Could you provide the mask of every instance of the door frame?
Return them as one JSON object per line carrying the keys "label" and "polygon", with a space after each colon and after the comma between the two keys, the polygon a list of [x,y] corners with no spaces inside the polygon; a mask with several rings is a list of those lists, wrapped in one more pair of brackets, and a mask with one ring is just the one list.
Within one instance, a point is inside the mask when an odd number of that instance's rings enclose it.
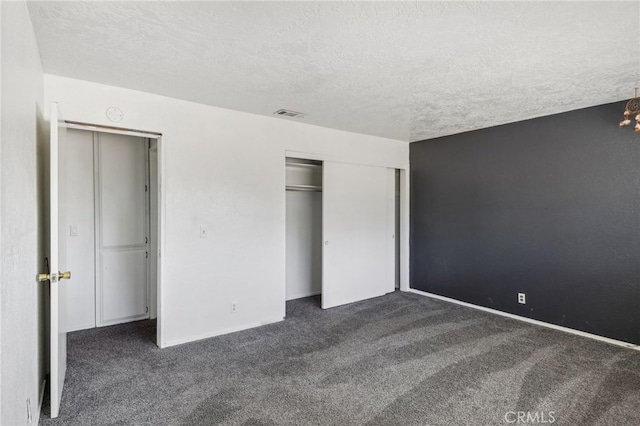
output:
{"label": "door frame", "polygon": [[[103,216],[104,208],[102,201],[102,179],[103,167],[100,161],[102,157],[102,146],[101,135],[106,132],[92,132],[93,140],[94,160],[94,253],[95,271],[94,275],[95,291],[95,327],[101,327],[142,320],[150,318],[151,302],[150,258],[145,259],[146,266],[145,270],[146,280],[145,286],[147,311],[143,316],[128,317],[123,319],[105,321],[103,317],[105,277],[103,275],[103,262],[100,258],[102,254],[101,249],[104,220]],[[144,176],[145,196],[145,209],[144,216],[145,238],[151,237],[151,223],[150,201],[151,197],[150,174],[150,143],[149,138],[136,137],[144,146]],[[147,240],[146,252],[151,253],[149,241]]]}
{"label": "door frame", "polygon": [[156,308],[157,322],[156,345],[162,349],[163,335],[162,331],[163,327],[162,314],[163,310],[162,297],[162,275],[163,268],[162,255],[165,245],[165,198],[163,195],[163,180],[165,165],[164,144],[162,143],[163,135],[158,132],[131,129],[107,126],[74,121],[66,120],[62,124],[67,128],[83,130],[93,132],[109,133],[153,139],[157,140],[157,154],[158,158],[157,167],[157,230],[156,241],[158,242],[157,265],[156,275],[157,279],[156,284]]}
{"label": "door frame", "polygon": [[[289,150],[285,150],[282,160],[282,187],[286,187],[286,158],[298,158],[307,160],[326,161],[369,166],[374,166],[383,167],[400,170],[400,214],[399,218],[400,232],[400,290],[405,292],[410,290],[410,277],[409,273],[410,257],[410,247],[409,243],[410,231],[410,165],[407,163],[402,164],[382,162],[375,162],[369,163],[345,160],[335,156],[318,153],[305,152]],[[286,242],[286,215],[284,215],[284,239]],[[286,288],[284,288],[281,294],[285,295],[283,301],[286,301]],[[283,204],[286,211],[286,197],[283,197]],[[283,261],[284,267],[286,271],[286,256]]]}

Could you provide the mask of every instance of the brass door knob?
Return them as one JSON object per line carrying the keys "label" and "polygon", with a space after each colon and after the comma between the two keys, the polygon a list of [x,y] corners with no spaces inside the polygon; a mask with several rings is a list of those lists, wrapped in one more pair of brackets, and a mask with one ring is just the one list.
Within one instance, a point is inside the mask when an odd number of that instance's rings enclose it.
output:
{"label": "brass door knob", "polygon": [[69,279],[71,278],[71,274],[70,270],[65,272],[59,272],[56,276],[55,272],[54,274],[39,274],[37,278],[38,281],[41,282],[48,281],[53,279],[54,283],[62,279]]}

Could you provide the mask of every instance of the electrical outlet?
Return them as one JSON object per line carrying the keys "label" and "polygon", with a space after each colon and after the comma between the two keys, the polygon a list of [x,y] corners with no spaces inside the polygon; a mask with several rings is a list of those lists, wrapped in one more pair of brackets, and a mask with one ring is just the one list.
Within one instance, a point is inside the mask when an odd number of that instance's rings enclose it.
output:
{"label": "electrical outlet", "polygon": [[200,229],[200,238],[207,238],[208,236],[208,231],[206,226],[201,226]]}
{"label": "electrical outlet", "polygon": [[526,298],[525,293],[518,293],[518,303],[521,304],[526,304]]}
{"label": "electrical outlet", "polygon": [[237,302],[231,302],[230,308],[230,312],[232,313],[236,313],[237,311],[238,305],[237,307]]}

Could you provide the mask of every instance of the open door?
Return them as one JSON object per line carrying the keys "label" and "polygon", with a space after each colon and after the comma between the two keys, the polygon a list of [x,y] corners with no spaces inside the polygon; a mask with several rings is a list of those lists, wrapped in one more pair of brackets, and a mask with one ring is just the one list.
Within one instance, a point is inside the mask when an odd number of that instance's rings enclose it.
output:
{"label": "open door", "polygon": [[51,103],[50,124],[49,181],[49,259],[50,273],[40,274],[39,281],[50,281],[50,376],[51,418],[58,417],[66,370],[67,354],[67,334],[64,322],[65,302],[65,287],[63,279],[70,279],[71,272],[61,272],[66,265],[66,253],[65,238],[60,234],[66,229],[65,214],[65,200],[64,187],[59,184],[65,169],[65,138],[66,128],[60,125],[62,121],[57,103]]}
{"label": "open door", "polygon": [[394,290],[394,284],[388,272],[392,265],[393,258],[389,248],[394,236],[389,234],[388,217],[389,193],[389,175],[388,168],[331,162],[325,161],[323,165],[323,241],[322,309],[324,309],[384,295]]}

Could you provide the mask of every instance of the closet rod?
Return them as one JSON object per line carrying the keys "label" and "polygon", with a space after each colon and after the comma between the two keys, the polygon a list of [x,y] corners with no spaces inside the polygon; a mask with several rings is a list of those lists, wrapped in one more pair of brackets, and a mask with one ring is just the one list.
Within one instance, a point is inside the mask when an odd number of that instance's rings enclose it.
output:
{"label": "closet rod", "polygon": [[287,191],[294,191],[315,192],[322,192],[322,188],[314,186],[296,185],[287,185],[286,188]]}

